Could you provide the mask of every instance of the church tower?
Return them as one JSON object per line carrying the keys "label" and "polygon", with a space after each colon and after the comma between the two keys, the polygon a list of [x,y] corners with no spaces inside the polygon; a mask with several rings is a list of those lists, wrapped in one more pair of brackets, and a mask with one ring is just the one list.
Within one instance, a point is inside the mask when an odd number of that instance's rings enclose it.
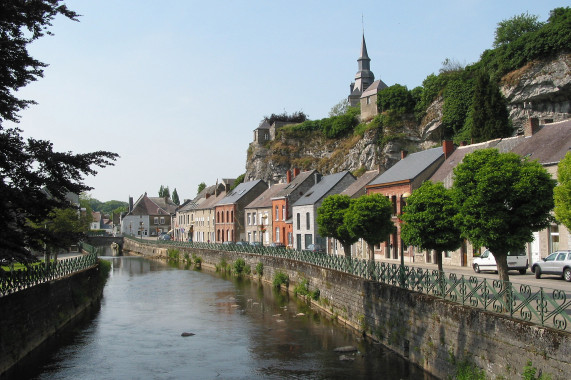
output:
{"label": "church tower", "polygon": [[351,107],[357,106],[362,93],[374,82],[374,75],[370,68],[370,59],[368,56],[365,40],[364,34],[363,32],[361,51],[360,57],[358,59],[358,66],[359,70],[355,76],[355,82],[351,83],[350,88],[350,94],[348,98]]}

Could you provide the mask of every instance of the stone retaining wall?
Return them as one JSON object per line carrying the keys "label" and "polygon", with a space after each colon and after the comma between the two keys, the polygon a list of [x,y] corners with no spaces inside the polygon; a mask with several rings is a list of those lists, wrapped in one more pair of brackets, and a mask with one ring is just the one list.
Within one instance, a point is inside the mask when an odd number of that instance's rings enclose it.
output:
{"label": "stone retaining wall", "polygon": [[9,375],[5,372],[16,367],[18,362],[24,358],[50,338],[56,335],[58,331],[72,320],[87,310],[98,305],[102,296],[104,281],[100,274],[101,268],[97,266],[62,278],[37,285],[0,298],[0,373],[2,377]]}
{"label": "stone retaining wall", "polygon": [[[294,286],[304,279],[308,279],[310,290],[320,289],[320,300],[312,305],[338,317],[339,321],[373,338],[422,367],[428,372],[440,378],[446,378],[454,374],[459,362],[467,359],[485,371],[488,378],[521,379],[523,370],[529,359],[541,373],[552,375],[552,379],[566,379],[571,371],[571,334],[538,326],[480,310],[459,305],[430,296],[370,281],[344,273],[325,269],[302,262],[272,257],[232,252],[223,252],[175,247],[182,252],[193,253],[202,258],[204,266],[214,267],[223,259],[231,263],[241,256],[252,269],[260,262],[265,265],[262,280],[271,282],[277,270],[288,274],[290,280],[289,291],[293,291]],[[124,250],[156,258],[167,258],[168,247],[141,244],[126,238]]]}

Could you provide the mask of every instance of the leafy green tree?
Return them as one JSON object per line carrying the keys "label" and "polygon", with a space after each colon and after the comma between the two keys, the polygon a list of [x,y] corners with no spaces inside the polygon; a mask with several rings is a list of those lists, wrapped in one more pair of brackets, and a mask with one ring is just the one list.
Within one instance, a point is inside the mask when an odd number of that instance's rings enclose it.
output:
{"label": "leafy green tree", "polygon": [[461,245],[461,233],[454,220],[458,210],[452,200],[451,190],[445,188],[441,182],[434,183],[426,180],[418,189],[414,190],[408,199],[400,217],[403,222],[401,229],[401,237],[406,244],[419,247],[425,250],[435,250],[437,254],[438,269],[442,272],[442,251],[456,251]]}
{"label": "leafy green tree", "polygon": [[377,99],[377,104],[381,112],[389,110],[395,110],[401,113],[406,113],[413,112],[415,105],[414,99],[406,86],[396,84],[394,85],[380,90]]}
{"label": "leafy green tree", "polygon": [[443,138],[449,139],[462,130],[472,101],[473,93],[473,82],[466,72],[451,74],[444,74],[450,76],[455,76],[447,84],[443,92],[444,102],[442,112]]}
{"label": "leafy green tree", "polygon": [[482,71],[477,74],[468,118],[466,122],[466,127],[470,132],[470,136],[476,142],[480,142],[498,138],[508,137],[512,135],[513,129],[509,119],[509,113],[507,109],[507,102],[501,93],[499,87],[496,83],[491,81],[488,74]]}
{"label": "leafy green tree", "polygon": [[232,190],[238,186],[240,184],[244,182],[245,174],[246,173],[239,175],[235,180],[230,189],[231,190]]}
{"label": "leafy green tree", "polygon": [[45,221],[53,210],[73,208],[65,198],[68,193],[80,194],[91,189],[83,183],[84,176],[97,174],[93,166],[102,168],[113,164],[118,155],[114,153],[102,151],[83,154],[74,154],[70,152],[57,152],[53,150],[53,144],[49,141],[30,138],[24,141],[19,128],[5,128],[4,121],[18,122],[19,117],[18,113],[35,102],[18,98],[14,95],[19,89],[43,76],[45,64],[33,58],[28,51],[28,45],[46,34],[50,34],[48,29],[53,19],[59,14],[75,21],[78,16],[58,0],[45,0],[29,1],[5,0],[0,2],[0,145],[2,149],[0,155],[0,216],[0,258],[14,258],[18,261],[25,262],[33,259],[28,249],[42,250],[44,243],[49,246],[57,246],[63,243],[64,237],[46,228],[38,229],[34,227]]}
{"label": "leafy green tree", "polygon": [[172,200],[176,205],[180,205],[180,201],[176,188],[173,191],[172,196]]}
{"label": "leafy green tree", "polygon": [[391,219],[392,213],[392,204],[386,197],[379,194],[372,194],[359,197],[351,202],[349,209],[345,215],[345,223],[349,232],[358,238],[362,238],[368,244],[369,260],[374,261],[374,245],[375,245],[387,240],[390,234],[395,231],[395,227]]}
{"label": "leafy green tree", "polygon": [[525,159],[514,153],[499,153],[497,149],[482,149],[466,155],[462,162],[454,170],[453,198],[458,208],[458,213],[455,219],[464,237],[471,241],[476,247],[487,247],[493,254],[497,263],[500,281],[509,281],[507,262],[507,253],[524,249],[525,243],[533,241],[533,233],[549,226],[552,219],[550,212],[554,207],[553,192],[555,182],[550,175],[538,162]]}
{"label": "leafy green tree", "polygon": [[349,231],[345,222],[345,215],[348,210],[352,200],[349,196],[337,194],[326,197],[319,208],[317,210],[317,217],[318,231],[321,236],[327,237],[331,237],[339,241],[343,247],[345,256],[349,258],[351,257],[351,245],[359,239]]}
{"label": "leafy green tree", "polygon": [[206,184],[203,182],[201,182],[198,186],[197,194],[198,194],[203,191],[206,187]]}
{"label": "leafy green tree", "polygon": [[565,156],[558,165],[558,184],[554,190],[554,198],[555,206],[554,210],[557,220],[566,226],[568,230],[571,230],[571,152],[567,152]]}
{"label": "leafy green tree", "polygon": [[158,197],[163,197],[164,195],[164,187],[165,186],[161,185],[159,190],[158,193]]}
{"label": "leafy green tree", "polygon": [[346,98],[342,100],[337,104],[330,109],[328,116],[330,117],[339,116],[345,114],[350,106],[347,98]]}
{"label": "leafy green tree", "polygon": [[538,20],[538,15],[530,15],[526,12],[512,17],[512,18],[499,22],[495,33],[495,37],[493,45],[495,49],[514,41],[526,33],[539,30],[544,24]]}

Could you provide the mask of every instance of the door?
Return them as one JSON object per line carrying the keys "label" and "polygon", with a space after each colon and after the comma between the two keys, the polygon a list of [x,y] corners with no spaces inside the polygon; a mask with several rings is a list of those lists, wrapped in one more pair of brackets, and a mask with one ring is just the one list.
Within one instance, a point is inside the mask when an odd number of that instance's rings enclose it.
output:
{"label": "door", "polygon": [[300,234],[296,234],[296,248],[297,250],[301,250],[302,248],[301,239],[302,241],[302,235]]}

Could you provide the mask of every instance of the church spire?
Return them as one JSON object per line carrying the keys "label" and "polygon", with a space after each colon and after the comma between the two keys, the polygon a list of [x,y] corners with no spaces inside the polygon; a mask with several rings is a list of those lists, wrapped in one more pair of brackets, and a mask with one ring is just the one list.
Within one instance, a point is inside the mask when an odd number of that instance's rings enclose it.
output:
{"label": "church spire", "polygon": [[348,98],[351,106],[355,106],[359,103],[359,99],[361,95],[374,81],[374,75],[370,68],[370,63],[371,59],[368,56],[365,39],[363,31],[362,40],[361,51],[360,56],[357,61],[358,61],[358,67],[359,71],[355,74],[355,82],[351,84],[350,89],[351,89],[351,93]]}

